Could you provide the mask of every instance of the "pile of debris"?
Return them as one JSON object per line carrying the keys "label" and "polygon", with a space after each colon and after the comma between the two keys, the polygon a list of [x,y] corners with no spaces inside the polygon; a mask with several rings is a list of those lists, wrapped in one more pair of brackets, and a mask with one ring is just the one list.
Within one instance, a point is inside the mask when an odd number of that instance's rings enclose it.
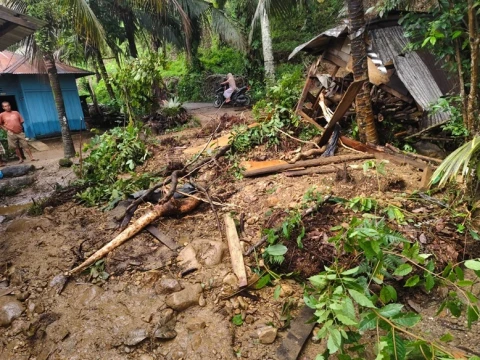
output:
{"label": "pile of debris", "polygon": [[186,124],[190,120],[191,116],[187,112],[185,108],[179,106],[178,110],[173,113],[169,113],[162,108],[155,112],[151,114],[144,116],[142,119],[146,127],[150,128],[153,134],[158,135],[164,133],[167,129],[171,129]]}

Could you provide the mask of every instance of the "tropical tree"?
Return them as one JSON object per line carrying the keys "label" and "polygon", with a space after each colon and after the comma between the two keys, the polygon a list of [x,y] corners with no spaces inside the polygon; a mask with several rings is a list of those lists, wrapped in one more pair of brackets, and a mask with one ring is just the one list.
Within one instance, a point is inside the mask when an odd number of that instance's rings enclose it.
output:
{"label": "tropical tree", "polygon": [[348,0],[347,4],[350,22],[351,53],[354,79],[357,80],[367,79],[363,88],[358,94],[356,98],[356,118],[360,140],[365,143],[378,144],[378,137],[373,114],[369,88],[368,83],[368,72],[365,24],[363,0]]}
{"label": "tropical tree", "polygon": [[63,30],[67,29],[82,35],[88,41],[99,44],[104,37],[103,30],[101,26],[85,0],[70,0],[66,1],[54,0],[8,0],[6,4],[8,7],[46,21],[46,25],[34,34],[34,38],[26,41],[26,51],[34,61],[39,62],[39,60],[43,62],[43,66],[47,74],[54,98],[59,122],[64,149],[64,157],[69,158],[75,156],[75,150],[68,123],[63,96],[61,89],[57,70],[54,58],[54,53],[57,43],[58,36]]}

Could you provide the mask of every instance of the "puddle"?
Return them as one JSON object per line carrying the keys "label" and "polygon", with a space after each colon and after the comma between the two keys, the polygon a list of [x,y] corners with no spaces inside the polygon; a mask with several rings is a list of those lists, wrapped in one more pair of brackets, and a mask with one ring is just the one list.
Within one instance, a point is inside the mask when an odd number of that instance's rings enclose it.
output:
{"label": "puddle", "polygon": [[0,206],[0,216],[10,215],[18,212],[22,210],[28,209],[32,204],[33,203],[28,203],[26,204],[15,205],[5,206]]}

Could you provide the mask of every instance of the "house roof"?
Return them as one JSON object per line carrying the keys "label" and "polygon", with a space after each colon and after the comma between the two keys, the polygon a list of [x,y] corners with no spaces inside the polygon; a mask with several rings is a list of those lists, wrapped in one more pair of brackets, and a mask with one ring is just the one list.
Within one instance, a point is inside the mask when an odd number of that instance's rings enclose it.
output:
{"label": "house roof", "polygon": [[[47,74],[43,63],[38,63],[36,64],[29,61],[25,56],[7,51],[2,51],[0,54],[0,74],[12,74],[16,75],[39,74]],[[87,70],[71,66],[60,62],[56,62],[57,71],[59,75],[70,74],[74,74],[76,78],[77,78],[94,74]]]}
{"label": "house roof", "polygon": [[[398,23],[399,15],[394,15],[388,18],[371,20],[367,25],[367,30],[372,40],[372,50],[377,53],[384,64],[393,62],[398,76],[414,99],[423,109],[427,109],[442,96],[455,89],[456,85],[440,67],[430,54],[413,51],[406,51],[408,40],[404,35],[403,28]],[[294,49],[288,58],[290,59],[301,51],[316,55],[321,54],[331,47],[338,38],[346,38],[348,34],[348,23],[344,23],[324,32]],[[442,112],[429,114],[420,125],[423,129],[442,124],[449,120],[449,114]]]}
{"label": "house roof", "polygon": [[10,46],[22,40],[26,37],[30,35],[38,29],[45,25],[44,21],[19,13],[0,5],[0,51],[4,50]]}

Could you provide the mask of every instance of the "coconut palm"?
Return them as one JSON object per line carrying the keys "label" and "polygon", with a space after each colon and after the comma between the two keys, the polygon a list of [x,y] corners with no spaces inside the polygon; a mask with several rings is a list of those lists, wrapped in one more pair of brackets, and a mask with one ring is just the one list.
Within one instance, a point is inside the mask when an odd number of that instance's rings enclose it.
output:
{"label": "coconut palm", "polygon": [[75,150],[69,127],[65,106],[53,53],[57,43],[58,35],[64,30],[70,30],[82,35],[87,41],[93,44],[100,44],[104,38],[103,29],[88,5],[87,0],[7,0],[4,5],[17,11],[22,12],[46,21],[47,25],[35,33],[33,38],[27,39],[25,43],[26,47],[25,50],[32,60],[37,62],[40,66],[40,58],[48,77],[54,98],[61,130],[62,139],[64,148],[64,157],[69,158],[75,156]]}
{"label": "coconut palm", "polygon": [[[363,1],[361,0],[348,0],[347,4],[350,22],[351,53],[354,79],[357,80],[368,79],[368,72],[365,23]],[[373,114],[369,88],[366,84],[356,97],[356,118],[361,142],[376,144],[378,143],[378,135],[376,129],[375,122]]]}

